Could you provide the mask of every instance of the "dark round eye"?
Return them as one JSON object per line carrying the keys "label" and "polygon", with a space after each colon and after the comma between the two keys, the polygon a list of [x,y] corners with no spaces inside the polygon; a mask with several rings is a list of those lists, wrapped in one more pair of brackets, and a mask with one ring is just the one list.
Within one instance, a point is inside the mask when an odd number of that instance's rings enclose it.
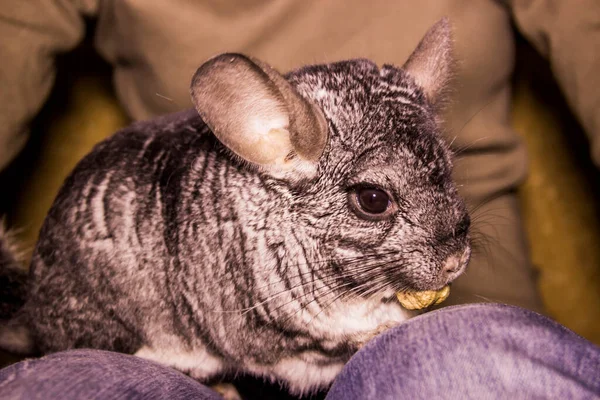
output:
{"label": "dark round eye", "polygon": [[382,214],[387,210],[391,203],[389,197],[386,192],[380,189],[374,188],[361,188],[356,191],[357,202],[362,210],[370,214]]}

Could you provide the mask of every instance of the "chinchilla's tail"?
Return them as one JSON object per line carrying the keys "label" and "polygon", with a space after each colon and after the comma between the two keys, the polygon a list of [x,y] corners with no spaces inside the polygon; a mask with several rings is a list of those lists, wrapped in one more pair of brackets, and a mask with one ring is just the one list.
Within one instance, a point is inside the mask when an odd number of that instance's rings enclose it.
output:
{"label": "chinchilla's tail", "polygon": [[6,230],[2,221],[0,221],[0,348],[13,353],[28,354],[33,351],[33,345],[29,331],[24,322],[24,314],[21,312],[26,301],[28,274],[18,260],[16,248],[10,235]]}

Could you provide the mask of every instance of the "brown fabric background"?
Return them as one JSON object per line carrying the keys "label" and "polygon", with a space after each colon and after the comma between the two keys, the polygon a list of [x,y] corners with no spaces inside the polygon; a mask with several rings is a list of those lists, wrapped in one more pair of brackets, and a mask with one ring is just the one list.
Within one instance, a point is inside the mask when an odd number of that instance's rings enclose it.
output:
{"label": "brown fabric background", "polygon": [[[518,60],[513,109],[514,127],[524,137],[529,152],[530,174],[520,190],[520,200],[534,265],[539,272],[539,286],[548,314],[581,335],[600,344],[600,174],[590,161],[588,143],[560,93],[545,61],[521,38],[518,42]],[[0,209],[9,211],[11,225],[22,227],[20,235],[26,251],[30,251],[36,239],[38,230],[60,184],[75,164],[97,142],[129,121],[117,102],[111,85],[110,68],[93,51],[91,43],[86,42],[79,50],[60,61],[61,73],[49,102],[34,125],[32,139],[24,152],[0,177],[0,187],[15,189],[0,199]]]}
{"label": "brown fabric background", "polygon": [[[552,79],[547,64],[521,39],[519,46],[519,64],[515,85],[513,115],[515,129],[522,134],[529,151],[530,174],[520,191],[520,199],[529,239],[532,259],[539,272],[539,283],[545,306],[551,316],[583,336],[600,343],[600,204],[598,171],[590,163],[588,143]],[[173,79],[173,74],[145,68],[141,62],[142,75],[132,71],[127,63],[121,63],[116,78],[121,93],[112,92],[111,69],[93,51],[89,40],[77,51],[61,60],[57,85],[41,116],[37,118],[26,150],[0,177],[3,193],[0,197],[0,211],[9,209],[9,223],[21,228],[20,236],[27,250],[31,250],[44,216],[65,176],[82,156],[97,142],[128,122],[116,99],[117,94],[128,104],[130,113],[141,115],[148,109],[162,111],[164,107],[180,107],[170,103],[168,89],[159,92],[167,97],[155,96],[156,87],[147,87],[152,92],[142,99],[129,98],[140,94],[135,90],[127,90],[127,85],[135,85],[135,78],[170,86],[159,78],[165,75]],[[489,265],[479,264],[460,280],[473,287],[486,285],[485,297],[463,297],[454,289],[450,301],[474,301],[492,299],[497,295],[516,304],[533,304],[528,290],[514,289],[528,285],[525,255],[520,249],[519,225],[514,196],[505,196],[497,201],[489,203],[479,222],[492,238],[490,244]],[[501,157],[503,164],[485,163],[473,156],[470,181],[476,193],[489,193],[490,187],[509,187],[520,179],[525,170],[523,152],[514,139],[510,129],[500,125],[497,139],[504,150],[512,153],[512,157]],[[507,90],[496,103],[477,114],[482,105],[475,101],[471,110],[467,105],[451,124],[460,126],[471,115],[476,115],[463,132],[461,145],[484,149],[492,145],[477,137],[497,119],[487,114],[504,115],[502,110],[509,100]],[[529,32],[539,50],[548,52],[555,46],[566,47],[534,30]],[[481,77],[465,74],[468,79],[462,87],[462,94],[469,98],[480,89]],[[84,28],[80,25],[77,32],[63,32],[68,39],[60,48],[47,44],[54,51],[64,51],[74,44]],[[522,1],[523,6],[531,5],[530,12],[522,12],[521,23],[527,26],[527,16],[534,19],[541,9],[534,6],[543,3]],[[110,53],[122,44],[108,41],[103,46],[104,55],[118,60],[118,52]],[[248,47],[259,52],[275,52],[248,37]],[[41,64],[45,72],[43,88],[50,90],[52,73],[47,64]],[[29,98],[22,101],[43,100],[38,90],[24,91]],[[461,44],[474,39],[477,32],[464,29]],[[526,295],[513,299],[506,298],[508,288]],[[339,54],[345,54],[343,37],[332,35],[331,39],[340,41]],[[470,65],[472,73],[482,69],[476,56]],[[572,94],[568,103],[577,107],[580,98]],[[458,15],[471,23],[478,13],[473,12],[474,17],[469,19],[469,13]],[[509,274],[499,268],[511,268],[511,264],[519,267]],[[415,36],[406,40],[416,42],[421,31],[413,31]],[[564,71],[568,63],[558,64],[559,72]],[[501,250],[505,243],[509,243],[513,250]],[[301,26],[293,27],[301,35],[305,34]],[[593,128],[595,119],[587,118],[588,125]],[[496,64],[495,60],[484,57],[487,64]],[[337,53],[327,55],[332,59],[340,58]],[[32,116],[36,110],[33,106],[27,110]],[[104,26],[104,33],[110,33],[110,26]],[[134,56],[139,55],[136,49],[129,48]],[[231,38],[239,37],[239,33],[231,32]],[[32,37],[44,31],[31,31]],[[306,57],[321,58],[319,53]],[[79,18],[75,14],[61,18]],[[274,58],[286,59],[285,53]],[[97,13],[93,7],[85,12]],[[15,43],[14,52],[21,51]],[[368,41],[361,44],[368,49]]]}

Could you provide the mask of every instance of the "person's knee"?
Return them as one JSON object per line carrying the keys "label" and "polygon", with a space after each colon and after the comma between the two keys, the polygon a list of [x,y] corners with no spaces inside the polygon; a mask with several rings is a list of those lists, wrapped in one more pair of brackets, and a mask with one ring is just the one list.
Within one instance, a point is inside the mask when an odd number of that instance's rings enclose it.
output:
{"label": "person's knee", "polygon": [[74,350],[52,354],[38,359],[26,360],[0,370],[0,398],[42,399],[115,398],[142,399],[150,398],[161,399],[184,399],[188,398],[219,399],[217,394],[194,380],[174,370],[134,356],[98,350]]}
{"label": "person's knee", "polygon": [[579,393],[588,383],[589,377],[577,369],[575,360],[582,359],[600,366],[600,351],[591,344],[555,322],[537,313],[517,307],[497,304],[475,304],[445,308],[416,317],[376,337],[354,356],[339,375],[330,391],[329,398],[395,398],[399,393],[408,398],[431,398],[445,393],[448,397],[465,395],[488,396],[521,388],[523,393],[528,393],[533,396],[548,393],[542,382],[550,380],[556,382],[555,386],[570,393]]}

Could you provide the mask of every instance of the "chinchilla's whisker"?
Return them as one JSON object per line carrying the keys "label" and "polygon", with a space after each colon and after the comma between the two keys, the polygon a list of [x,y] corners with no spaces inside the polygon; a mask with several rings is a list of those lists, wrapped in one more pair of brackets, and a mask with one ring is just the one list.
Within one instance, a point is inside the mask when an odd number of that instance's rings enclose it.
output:
{"label": "chinchilla's whisker", "polygon": [[[309,284],[314,283],[320,283],[324,284],[318,289],[329,288],[331,287],[327,284],[333,282],[338,281],[342,278],[349,276],[352,276],[353,273],[349,272],[345,274],[333,273],[326,277],[331,277],[336,278],[329,281],[325,280],[322,278],[318,280],[298,284],[291,287],[274,295],[270,296],[265,300],[248,308],[244,309],[242,315],[243,315],[252,310],[271,301],[276,298],[293,290],[298,289]],[[314,290],[313,291],[307,292],[301,295],[300,298],[305,297],[311,294],[315,295]],[[294,298],[289,302],[283,304],[284,306],[289,303],[298,300],[298,298]],[[345,282],[344,285],[348,284],[349,285],[354,283],[352,282]]]}
{"label": "chinchilla's whisker", "polygon": [[454,153],[456,158],[459,158],[463,155],[461,154],[465,152],[468,150],[476,144],[481,141],[489,138],[489,136],[485,136],[487,137],[481,137],[462,147],[458,149],[456,149]]}
{"label": "chinchilla's whisker", "polygon": [[[320,311],[307,322],[307,326],[309,324],[328,307],[341,297],[345,292],[341,292],[343,293],[337,295],[329,302],[323,306],[319,304]],[[315,298],[307,303],[302,305],[302,307],[287,318],[284,322],[285,323],[290,319],[300,312],[308,308],[309,305],[316,302],[318,303],[318,299]],[[323,295],[323,297],[327,296],[333,293],[343,287],[349,286],[351,283],[344,283],[346,284],[341,284],[330,290]]]}
{"label": "chinchilla's whisker", "polygon": [[364,297],[368,297],[378,291],[382,290],[382,287],[387,285],[389,282],[389,278],[383,275],[370,281],[363,287],[356,291],[361,294],[360,295]]}
{"label": "chinchilla's whisker", "polygon": [[173,99],[163,95],[157,92],[154,94],[159,97],[168,101],[173,102]]}
{"label": "chinchilla's whisker", "polygon": [[[475,206],[473,206],[469,209],[469,213],[472,219],[473,218],[477,218],[478,214],[479,211],[484,207],[490,205],[488,204],[498,197],[494,197],[484,202],[481,202]],[[487,213],[491,211],[503,210],[507,210],[509,208],[505,206],[497,206],[484,211]]]}
{"label": "chinchilla's whisker", "polygon": [[[371,281],[366,282],[362,285],[352,289],[350,292],[355,292],[351,294],[356,296],[361,297],[367,298],[378,293],[382,293],[386,285],[387,287],[388,280],[384,277],[379,277],[378,279]],[[383,285],[380,283],[384,283]]]}
{"label": "chinchilla's whisker", "polygon": [[[382,275],[375,279],[370,281],[372,287],[362,294],[365,296],[370,296],[372,291],[373,295],[378,291],[382,291],[382,287],[378,285],[381,283],[386,283],[382,286],[388,286],[393,288],[395,293],[403,289],[401,288],[406,288],[406,285],[402,285],[401,287],[394,287],[394,282],[390,281],[390,278],[386,275]],[[385,267],[388,273],[393,275],[396,270],[405,269],[408,267],[404,264],[399,264],[396,262],[385,262],[380,265],[380,269],[381,268]]]}
{"label": "chinchilla's whisker", "polygon": [[[322,264],[326,263],[335,262],[340,262],[352,260],[360,260],[371,257],[380,257],[392,254],[397,254],[402,252],[399,250],[390,250],[371,254],[367,254],[359,255],[354,257],[350,257],[337,259],[330,258],[311,261],[306,261],[298,263],[287,263],[285,266],[286,269],[289,268]],[[268,267],[255,269],[256,272],[268,271],[272,270],[278,266],[273,267]]]}
{"label": "chinchilla's whisker", "polygon": [[471,241],[472,254],[483,254],[487,260],[491,257],[491,239],[484,234],[480,232],[474,232]]}
{"label": "chinchilla's whisker", "polygon": [[[347,269],[356,263],[357,264],[370,261],[373,258],[380,258],[383,256],[395,254],[399,254],[401,251],[392,251],[388,252],[383,252],[379,254],[375,254],[338,260],[325,260],[312,263],[313,262],[308,262],[304,264],[297,264],[293,266],[301,265],[305,266],[325,264],[334,262],[338,263],[341,261],[346,262],[342,268]],[[293,279],[307,275],[314,274],[318,274],[319,270],[317,269],[311,269],[310,271],[306,271],[299,273],[295,275],[287,275],[278,280],[272,281],[262,286],[256,288],[256,290],[260,290],[273,285],[281,283],[287,280]],[[286,272],[289,268],[285,268]],[[331,269],[335,269],[333,266]]]}
{"label": "chinchilla's whisker", "polygon": [[[354,284],[354,282],[347,282],[333,287],[329,287],[330,290],[324,294],[322,293],[319,295],[322,297],[326,296],[330,294],[341,287],[343,287]],[[315,294],[313,290],[313,292],[308,292],[302,295],[300,298],[305,297],[310,294],[312,294],[316,297],[308,303],[302,306],[300,311],[306,307],[313,302],[318,300],[317,297],[319,294]],[[355,275],[357,271],[352,271],[351,273],[347,273],[346,275]],[[284,304],[283,307],[291,302],[299,300],[296,298],[289,302]],[[373,265],[368,265],[364,270],[373,268]],[[336,280],[339,280],[339,274],[336,274]],[[327,287],[327,285],[323,285],[321,288]],[[296,288],[303,286],[301,285],[297,285]],[[274,310],[276,310],[281,307],[279,307]],[[374,261],[379,261],[377,260],[371,260]],[[369,282],[364,283],[368,284]]]}
{"label": "chinchilla's whisker", "polygon": [[392,283],[391,288],[395,293],[399,293],[406,292],[406,291],[411,288],[409,286],[405,284],[399,285],[393,285]]}
{"label": "chinchilla's whisker", "polygon": [[[462,132],[473,120],[478,114],[486,108],[492,103],[493,99],[484,104],[481,108],[480,108],[471,116],[470,116],[460,129],[450,144],[451,147],[453,143],[454,143],[454,141]],[[457,156],[464,150],[458,149],[453,153]],[[483,137],[485,138],[481,138],[479,139],[484,139],[488,137]],[[475,140],[473,143],[476,142]]]}
{"label": "chinchilla's whisker", "polygon": [[[300,287],[321,282],[325,284],[323,288],[333,281],[341,279],[345,277],[356,277],[362,273],[367,272],[384,264],[379,265],[377,263],[373,266],[372,261],[376,262],[380,260],[371,260],[371,257],[376,258],[381,258],[381,256],[388,254],[397,254],[401,251],[391,251],[381,253],[350,258],[346,259],[354,261],[344,265],[346,272],[341,274],[336,271],[326,275],[320,274],[318,270],[306,271],[293,276],[287,276],[288,279],[302,276],[312,274],[318,275],[319,279],[301,283],[288,288],[281,292],[270,296],[267,300],[261,302],[250,307],[239,310],[227,310],[233,312],[248,311],[268,302],[271,300]],[[398,266],[398,260],[392,260],[385,263],[387,265],[394,264],[395,269],[404,268],[406,267],[403,265]],[[283,282],[286,279],[281,279],[277,281],[273,281],[257,289],[259,289]],[[354,263],[358,264],[362,263],[361,267],[348,269]],[[388,279],[380,277],[375,282]],[[309,293],[306,293],[300,297],[304,297]],[[335,278],[330,280],[326,278]],[[314,295],[314,288],[312,292]],[[310,264],[309,262],[304,264]]]}
{"label": "chinchilla's whisker", "polygon": [[[500,196],[494,196],[482,202],[478,202],[477,204],[468,204],[467,208],[472,221],[475,221],[480,218],[492,212],[497,211],[507,210],[509,208],[505,206],[497,206],[487,209],[483,208],[486,207],[494,200]],[[480,212],[484,209],[482,215]]]}
{"label": "chinchilla's whisker", "polygon": [[[287,272],[291,269],[302,267],[319,267],[317,268],[312,268],[308,271],[301,272],[296,275],[286,275],[287,279],[294,278],[309,274],[323,267],[323,265],[331,264],[340,262],[339,260],[332,259],[322,260],[308,261],[304,263],[292,264],[287,264],[279,269],[283,272]],[[358,262],[363,260],[368,257],[361,256],[350,259],[344,260],[349,263]],[[258,272],[269,271],[266,269],[262,271],[259,270]]]}
{"label": "chinchilla's whisker", "polygon": [[346,295],[350,294],[361,297],[367,297],[363,295],[365,294],[364,293],[369,290],[367,289],[374,286],[378,288],[380,288],[381,287],[377,284],[380,282],[385,280],[383,276],[380,276],[373,280],[367,281],[351,289],[346,292]]}
{"label": "chinchilla's whisker", "polygon": [[[370,260],[358,260],[352,263],[345,265],[346,271],[342,273],[338,271],[332,271],[331,273],[323,275],[318,273],[320,271],[315,271],[320,277],[314,281],[311,281],[294,285],[289,290],[301,287],[311,283],[316,282],[322,281],[323,283],[327,283],[349,277],[355,277],[360,274],[367,272],[373,269],[374,265],[372,263],[379,261],[375,259]],[[360,265],[357,267],[353,267],[353,263],[359,264],[360,261]],[[329,278],[335,278],[330,280]]]}
{"label": "chinchilla's whisker", "polygon": [[486,210],[486,213],[477,215],[472,218],[472,223],[475,225],[483,223],[489,223],[489,220],[493,219],[493,225],[497,225],[500,223],[498,222],[511,224],[517,221],[516,218],[506,215],[494,214],[491,212],[495,210]]}
{"label": "chinchilla's whisker", "polygon": [[369,281],[363,286],[356,291],[357,295],[364,297],[369,297],[370,295],[382,290],[382,287],[386,286],[389,282],[389,278],[385,276],[381,276],[373,280]]}
{"label": "chinchilla's whisker", "polygon": [[[373,268],[370,264],[357,269],[352,269],[341,274],[338,272],[333,272],[330,274],[322,276],[317,280],[307,282],[294,285],[284,290],[269,296],[267,299],[248,307],[240,309],[220,310],[211,310],[211,312],[232,313],[242,312],[242,315],[281,296],[294,290],[312,283],[324,283],[323,287],[328,287],[327,283],[335,282],[346,277],[350,277],[362,272],[367,271]],[[314,291],[305,293],[306,296],[311,293],[314,294]],[[326,278],[335,278],[327,281]],[[268,287],[268,285],[260,287],[263,288]]]}
{"label": "chinchilla's whisker", "polygon": [[307,323],[307,325],[311,324],[319,315],[329,307],[336,301],[347,293],[349,291],[345,291],[334,297],[331,301],[320,307],[321,309],[317,314],[312,317],[311,318]]}
{"label": "chinchilla's whisker", "polygon": [[491,299],[482,295],[476,294],[474,294],[474,296],[483,300],[486,302],[494,303],[492,302],[495,302]]}
{"label": "chinchilla's whisker", "polygon": [[[374,286],[373,290],[374,289],[381,290],[382,286],[374,284],[374,281],[367,281],[355,287],[345,291],[341,293],[335,297],[324,306],[322,306],[320,311],[314,316],[311,319],[307,324],[311,323],[323,312],[328,308],[336,301],[345,296],[353,292],[359,293],[363,289],[370,286]],[[381,281],[386,282],[388,277],[382,276],[376,278],[375,282],[379,282]]]}
{"label": "chinchilla's whisker", "polygon": [[[311,304],[318,301],[316,297],[307,303],[301,305],[299,309],[295,311],[285,319],[281,322],[281,326],[285,326],[290,320],[298,314],[303,311]],[[333,293],[343,287],[350,285],[350,283],[342,283],[330,289],[321,296],[325,297]],[[285,303],[274,309],[273,311],[276,311],[295,301],[298,301],[298,298],[293,300]],[[305,297],[309,294],[307,293],[299,298]],[[263,331],[264,333],[264,328]]]}
{"label": "chinchilla's whisker", "polygon": [[457,133],[451,141],[450,140],[449,146],[452,147],[453,145],[453,144],[458,137],[458,135]]}
{"label": "chinchilla's whisker", "polygon": [[[306,275],[318,274],[320,278],[325,278],[331,276],[339,278],[342,276],[338,271],[333,271],[330,273],[325,275],[321,275],[318,270],[311,270],[307,271],[294,275],[289,275],[281,278],[277,280],[272,281],[262,286],[255,288],[256,291],[261,290],[269,287],[275,285],[288,281],[288,282],[293,279],[299,278]],[[357,260],[347,265],[351,265],[355,262],[357,264],[363,260]],[[303,284],[302,285],[308,284],[312,281],[310,281]],[[330,268],[333,270],[335,268]]]}
{"label": "chinchilla's whisker", "polygon": [[[341,298],[354,291],[358,292],[362,289],[372,286],[371,290],[375,293],[377,291],[381,291],[382,287],[387,285],[380,285],[380,283],[389,283],[388,277],[382,274],[382,275],[378,277],[373,280],[367,281],[352,288],[343,292],[336,296],[324,306],[321,306],[321,310],[315,315],[311,319],[307,324],[311,323],[324,311],[329,307],[336,301]],[[317,301],[315,299],[311,301]],[[381,265],[378,266],[381,267]]]}
{"label": "chinchilla's whisker", "polygon": [[[492,223],[482,219],[484,217],[488,216],[486,213],[477,220],[476,226],[472,229],[471,236],[471,244],[475,251],[480,250],[482,245],[486,245],[487,255],[489,260],[493,259],[493,252],[491,248],[492,245],[503,252],[511,261],[517,262],[515,254],[508,249],[498,238],[502,236],[497,232],[498,225],[496,222]],[[496,234],[484,233],[481,229],[482,227],[486,227],[494,231]],[[510,218],[506,217],[506,221],[510,223]],[[497,218],[501,216],[492,215],[491,217]]]}

